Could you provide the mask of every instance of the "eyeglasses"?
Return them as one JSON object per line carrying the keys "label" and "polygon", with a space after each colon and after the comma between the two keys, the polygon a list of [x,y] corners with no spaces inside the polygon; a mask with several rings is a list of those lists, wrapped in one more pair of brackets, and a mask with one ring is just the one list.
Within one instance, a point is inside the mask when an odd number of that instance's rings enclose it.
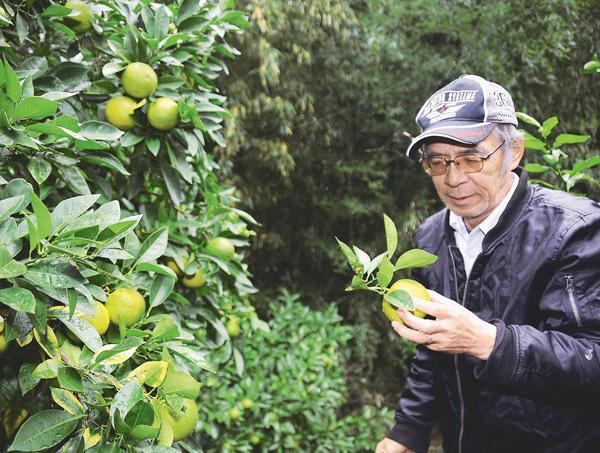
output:
{"label": "eyeglasses", "polygon": [[420,151],[421,155],[419,162],[427,174],[431,176],[444,175],[452,162],[464,173],[474,173],[479,172],[483,169],[484,163],[487,160],[504,144],[504,139],[495,149],[486,156],[482,156],[475,154],[462,154],[457,156],[453,159],[447,159],[442,156],[423,157],[423,150]]}

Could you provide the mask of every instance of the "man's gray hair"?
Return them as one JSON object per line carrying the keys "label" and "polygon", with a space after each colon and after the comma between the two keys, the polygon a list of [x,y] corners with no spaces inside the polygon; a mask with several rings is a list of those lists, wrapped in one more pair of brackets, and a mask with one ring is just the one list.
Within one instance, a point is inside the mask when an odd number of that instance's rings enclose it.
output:
{"label": "man's gray hair", "polygon": [[524,135],[512,124],[500,123],[496,125],[495,131],[499,138],[504,141],[503,147],[504,153],[504,158],[501,169],[502,175],[506,174],[510,169],[511,161],[513,157],[513,148],[514,144],[522,140]]}

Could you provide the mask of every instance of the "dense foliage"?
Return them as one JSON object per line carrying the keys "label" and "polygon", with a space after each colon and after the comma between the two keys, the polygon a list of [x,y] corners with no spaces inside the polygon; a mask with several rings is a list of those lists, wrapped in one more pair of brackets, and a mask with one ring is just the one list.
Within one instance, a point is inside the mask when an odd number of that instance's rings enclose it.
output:
{"label": "dense foliage", "polygon": [[[414,115],[428,95],[462,73],[476,73],[502,84],[512,93],[517,109],[537,118],[559,117],[561,121],[552,134],[568,133],[592,136],[584,145],[567,145],[561,165],[568,170],[597,151],[600,104],[598,75],[593,63],[582,69],[598,53],[597,38],[600,31],[598,2],[586,0],[533,3],[520,0],[493,2],[460,2],[377,0],[345,0],[289,2],[270,0],[249,0],[240,5],[251,16],[251,28],[238,39],[242,55],[232,65],[232,74],[246,74],[243,78],[232,76],[221,80],[231,105],[232,117],[226,121],[225,136],[229,146],[222,153],[235,158],[232,172],[243,192],[242,204],[261,219],[262,227],[252,247],[249,264],[259,286],[265,289],[285,285],[303,292],[314,306],[338,300],[343,318],[354,325],[352,372],[355,397],[369,400],[382,391],[393,405],[402,380],[398,375],[411,351],[404,342],[394,340],[374,298],[351,298],[342,291],[348,283],[345,265],[333,237],[359,245],[372,255],[385,244],[379,221],[384,211],[399,225],[399,248],[408,249],[415,226],[440,206],[426,176],[401,154],[417,132]],[[600,196],[598,184],[581,179],[571,190]],[[539,149],[528,151],[526,161],[546,165]],[[530,133],[541,137],[536,128],[522,122]],[[558,178],[550,181],[564,189]]]}

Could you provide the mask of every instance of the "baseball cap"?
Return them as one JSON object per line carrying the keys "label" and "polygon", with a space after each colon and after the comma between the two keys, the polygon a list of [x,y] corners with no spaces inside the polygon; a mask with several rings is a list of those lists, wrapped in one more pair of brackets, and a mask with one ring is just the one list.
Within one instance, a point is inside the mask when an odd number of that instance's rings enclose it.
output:
{"label": "baseball cap", "polygon": [[501,123],[518,125],[513,101],[509,93],[502,87],[479,76],[466,74],[454,80],[433,94],[421,108],[416,117],[416,121],[422,133],[413,139],[407,150],[406,155],[412,158],[416,157],[416,152],[425,139],[432,137],[444,138],[467,144],[475,144],[485,139],[494,129],[496,123]]}

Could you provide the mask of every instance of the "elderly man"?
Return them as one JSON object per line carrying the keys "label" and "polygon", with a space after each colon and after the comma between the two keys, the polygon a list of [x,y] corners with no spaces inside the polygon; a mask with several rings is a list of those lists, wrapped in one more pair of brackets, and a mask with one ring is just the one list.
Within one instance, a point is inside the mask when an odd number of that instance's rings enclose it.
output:
{"label": "elderly man", "polygon": [[422,133],[412,141],[406,154],[419,160],[446,208],[428,218],[416,232],[416,246],[440,257],[433,266],[416,271],[413,277],[430,289],[431,302],[415,301],[416,308],[430,315],[421,320],[405,310],[398,310],[403,323],[392,323],[396,333],[419,344],[395,418],[396,425],[377,446],[376,453],[427,452],[433,423],[442,427],[444,453],[600,452],[600,205],[588,199],[528,184],[526,172],[518,166],[524,152],[523,138],[518,131],[513,101],[505,89],[478,76],[464,75],[439,90],[423,105],[416,118]]}

